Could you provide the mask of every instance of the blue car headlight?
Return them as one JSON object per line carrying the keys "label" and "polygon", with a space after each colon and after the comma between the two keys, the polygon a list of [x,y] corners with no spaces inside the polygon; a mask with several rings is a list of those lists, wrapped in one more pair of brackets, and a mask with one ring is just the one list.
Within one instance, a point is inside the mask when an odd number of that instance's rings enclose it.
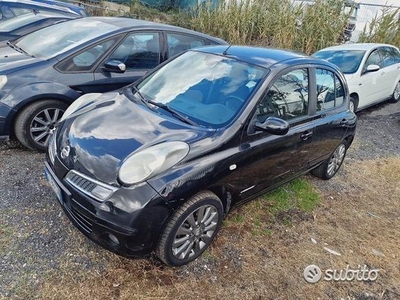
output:
{"label": "blue car headlight", "polygon": [[167,142],[155,145],[130,155],[122,164],[119,170],[119,178],[122,183],[129,185],[139,183],[174,166],[182,160],[189,152],[189,146],[187,143],[179,141],[175,141],[171,142]]}

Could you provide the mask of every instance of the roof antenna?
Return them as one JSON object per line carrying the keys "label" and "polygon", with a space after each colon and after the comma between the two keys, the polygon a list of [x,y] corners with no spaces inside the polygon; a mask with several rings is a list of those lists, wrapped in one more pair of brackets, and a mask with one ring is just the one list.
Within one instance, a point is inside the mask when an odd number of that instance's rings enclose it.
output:
{"label": "roof antenna", "polygon": [[231,43],[224,51],[222,54],[225,56],[226,54],[227,56],[227,52],[232,45]]}

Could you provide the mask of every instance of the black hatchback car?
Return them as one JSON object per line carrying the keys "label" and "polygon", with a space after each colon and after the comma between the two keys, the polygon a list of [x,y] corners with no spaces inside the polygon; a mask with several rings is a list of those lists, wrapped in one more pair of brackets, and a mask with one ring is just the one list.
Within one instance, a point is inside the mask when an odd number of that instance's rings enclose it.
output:
{"label": "black hatchback car", "polygon": [[158,68],[134,84],[118,91],[102,94],[89,94],[81,97],[66,111],[51,140],[46,157],[45,170],[48,180],[64,210],[74,224],[87,236],[109,250],[128,257],[140,256],[154,251],[163,262],[169,265],[183,265],[195,259],[210,245],[218,230],[224,217],[234,205],[247,201],[296,177],[309,171],[324,179],[329,179],[336,174],[354,137],[356,124],[356,115],[349,111],[349,95],[345,79],[336,66],[326,62],[286,51],[236,46],[215,46],[186,52]]}
{"label": "black hatchback car", "polygon": [[24,36],[15,41],[0,43],[0,140],[15,137],[26,147],[44,151],[47,146],[50,132],[69,104],[83,94],[94,92],[103,92],[118,89],[137,80],[150,70],[171,57],[187,49],[211,45],[227,44],[223,40],[183,28],[140,20],[112,17],[88,17],[68,21],[50,26]]}

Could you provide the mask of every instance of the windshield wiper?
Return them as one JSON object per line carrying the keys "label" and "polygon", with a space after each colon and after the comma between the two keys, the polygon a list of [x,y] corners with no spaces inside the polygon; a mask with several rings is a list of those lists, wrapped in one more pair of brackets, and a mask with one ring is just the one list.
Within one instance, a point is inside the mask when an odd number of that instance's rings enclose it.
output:
{"label": "windshield wiper", "polygon": [[7,41],[7,45],[13,49],[19,52],[29,56],[34,57],[34,55],[31,55],[24,50],[20,47],[15,44],[11,43],[13,42]]}
{"label": "windshield wiper", "polygon": [[134,85],[132,86],[134,90],[136,93],[137,95],[138,93],[139,98],[141,101],[143,103],[148,107],[150,108],[148,100],[146,99],[145,98],[141,93],[138,88]]}
{"label": "windshield wiper", "polygon": [[167,105],[162,103],[149,100],[148,102],[167,111],[180,120],[190,125],[194,126],[198,126],[198,124],[189,119],[185,116],[181,114]]}

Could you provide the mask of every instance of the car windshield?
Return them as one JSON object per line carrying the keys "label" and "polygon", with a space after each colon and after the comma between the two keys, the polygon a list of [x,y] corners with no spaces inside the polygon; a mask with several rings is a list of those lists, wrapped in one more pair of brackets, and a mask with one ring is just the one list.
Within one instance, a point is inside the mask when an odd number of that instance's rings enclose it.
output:
{"label": "car windshield", "polygon": [[321,51],[317,52],[312,55],[313,57],[326,60],[336,65],[340,68],[343,73],[347,74],[351,74],[355,73],[358,69],[365,53],[365,50],[330,50],[328,51]]}
{"label": "car windshield", "polygon": [[164,110],[172,111],[187,118],[191,123],[210,128],[219,128],[227,124],[237,116],[259,84],[262,78],[268,73],[267,69],[256,67],[228,57],[195,51],[189,51],[170,62],[145,79],[138,85],[137,90],[144,99]]}
{"label": "car windshield", "polygon": [[53,25],[54,26],[47,27],[22,37],[15,45],[30,55],[44,59],[51,58],[86,42],[98,36],[106,34],[118,28],[117,26],[99,21],[95,20],[87,21],[83,18]]}
{"label": "car windshield", "polygon": [[0,31],[8,32],[21,27],[27,24],[34,22],[34,21],[43,19],[43,16],[42,16],[38,14],[24,14],[10,19],[4,20],[0,23]]}

